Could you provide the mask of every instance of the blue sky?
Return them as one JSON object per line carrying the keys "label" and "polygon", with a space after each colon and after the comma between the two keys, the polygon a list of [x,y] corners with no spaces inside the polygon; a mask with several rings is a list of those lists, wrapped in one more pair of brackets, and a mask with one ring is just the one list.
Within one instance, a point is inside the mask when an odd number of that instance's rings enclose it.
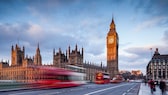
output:
{"label": "blue sky", "polygon": [[[119,37],[119,70],[142,70],[143,73],[145,73],[146,66],[151,58],[151,53],[154,53],[155,48],[159,48],[159,52],[162,54],[168,54],[168,11],[168,1],[166,0],[0,0],[0,44],[1,42],[0,51],[0,59],[4,60],[11,60],[10,54],[11,46],[17,43],[21,46],[25,46],[26,52],[25,50],[26,55],[30,56],[34,56],[37,45],[39,42],[42,58],[43,64],[51,64],[53,60],[53,49],[55,48],[57,52],[60,47],[64,53],[70,44],[72,50],[74,49],[76,44],[78,44],[79,49],[84,48],[84,60],[98,64],[102,62],[106,66],[106,37],[109,30],[110,24],[113,16],[116,25],[116,29],[118,33]],[[154,48],[151,52],[150,48]]]}

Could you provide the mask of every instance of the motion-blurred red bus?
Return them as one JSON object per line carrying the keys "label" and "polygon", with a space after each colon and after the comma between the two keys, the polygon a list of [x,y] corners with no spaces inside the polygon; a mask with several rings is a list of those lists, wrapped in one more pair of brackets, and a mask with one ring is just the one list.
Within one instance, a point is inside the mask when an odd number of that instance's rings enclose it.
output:
{"label": "motion-blurred red bus", "polygon": [[98,84],[105,84],[110,82],[110,78],[109,73],[97,72],[99,73],[96,73],[95,79],[95,83]]}
{"label": "motion-blurred red bus", "polygon": [[124,79],[121,75],[117,75],[109,82],[114,83],[120,83],[124,81]]}
{"label": "motion-blurred red bus", "polygon": [[86,83],[85,82],[83,79],[83,75],[84,74],[75,72],[68,70],[67,70],[60,68],[50,67],[38,66],[40,67],[35,67],[35,71],[34,75],[37,77],[35,77],[35,81],[33,86],[39,88],[59,88],[68,87],[79,86]]}

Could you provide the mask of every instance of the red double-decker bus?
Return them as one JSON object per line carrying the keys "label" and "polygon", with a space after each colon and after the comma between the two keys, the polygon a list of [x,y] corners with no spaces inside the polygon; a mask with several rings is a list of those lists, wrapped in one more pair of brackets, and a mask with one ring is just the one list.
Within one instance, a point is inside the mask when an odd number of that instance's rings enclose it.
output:
{"label": "red double-decker bus", "polygon": [[97,72],[99,73],[96,73],[95,79],[95,83],[98,84],[103,84],[110,83],[110,78],[109,73]]}
{"label": "red double-decker bus", "polygon": [[79,86],[86,83],[84,79],[83,81],[83,75],[82,73],[74,72],[73,71],[59,68],[51,67],[46,67],[40,66],[38,67],[33,68],[35,69],[34,77],[35,76],[36,76],[33,85],[36,88],[59,88],[66,87]]}

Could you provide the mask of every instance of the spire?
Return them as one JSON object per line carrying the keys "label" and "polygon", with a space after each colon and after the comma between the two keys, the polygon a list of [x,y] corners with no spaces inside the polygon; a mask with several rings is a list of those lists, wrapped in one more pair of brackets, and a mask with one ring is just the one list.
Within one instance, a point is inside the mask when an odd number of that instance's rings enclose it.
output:
{"label": "spire", "polygon": [[84,50],[82,46],[82,58],[84,54]]}
{"label": "spire", "polygon": [[70,44],[68,48],[68,53],[70,53]]}
{"label": "spire", "polygon": [[23,52],[25,52],[25,47],[23,45]]}
{"label": "spire", "polygon": [[59,48],[59,52],[61,55],[61,48]]}
{"label": "spire", "polygon": [[53,50],[53,55],[55,55],[55,47]]}
{"label": "spire", "polygon": [[111,30],[115,30],[115,23],[113,18],[112,16],[112,21],[110,25],[110,30],[113,29]]}
{"label": "spire", "polygon": [[39,47],[39,42],[38,44],[38,49]]}
{"label": "spire", "polygon": [[38,43],[35,56],[34,57],[34,65],[42,65],[42,60],[40,52],[39,43]]}
{"label": "spire", "polygon": [[69,59],[70,55],[70,46],[69,44],[68,51],[67,59]]}
{"label": "spire", "polygon": [[13,44],[11,49],[13,52],[14,49]]}
{"label": "spire", "polygon": [[158,49],[157,47],[154,55],[160,55],[160,54],[158,50]]}
{"label": "spire", "polygon": [[19,48],[18,47],[18,45],[16,43],[15,49]]}
{"label": "spire", "polygon": [[68,55],[68,50],[66,50],[66,58]]}
{"label": "spire", "polygon": [[114,17],[112,17],[112,21],[111,24],[114,24]]}
{"label": "spire", "polygon": [[39,42],[37,46],[36,52],[40,53],[39,44]]}
{"label": "spire", "polygon": [[101,68],[103,67],[102,64],[102,60],[101,62],[101,66],[100,64]]}
{"label": "spire", "polygon": [[76,46],[75,50],[77,51],[77,43]]}

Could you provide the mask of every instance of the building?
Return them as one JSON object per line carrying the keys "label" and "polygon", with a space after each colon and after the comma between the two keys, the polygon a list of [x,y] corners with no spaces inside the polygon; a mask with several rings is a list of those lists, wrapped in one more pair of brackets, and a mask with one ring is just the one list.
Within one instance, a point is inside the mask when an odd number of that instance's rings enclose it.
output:
{"label": "building", "polygon": [[25,55],[25,48],[23,47],[22,51],[21,49],[16,43],[15,49],[13,45],[12,44],[11,53],[11,65],[14,66],[18,65],[22,65]]}
{"label": "building", "polygon": [[94,81],[96,77],[95,77],[97,72],[107,72],[106,68],[107,70],[107,68],[103,66],[102,67],[102,62],[101,65],[96,65],[92,63],[88,63],[90,62],[86,63],[86,62],[82,64],[84,65],[83,66],[86,70],[86,80],[93,82],[94,82]]}
{"label": "building", "polygon": [[120,71],[120,73],[119,71],[120,75],[122,75],[125,80],[128,80],[132,78],[130,78],[131,76],[131,72],[129,71]]}
{"label": "building", "polygon": [[142,79],[144,78],[143,73],[139,70],[133,70],[131,71],[131,75],[130,79],[135,79],[133,80]]}
{"label": "building", "polygon": [[110,29],[107,35],[106,40],[107,44],[106,42],[107,48],[107,69],[110,74],[110,78],[112,79],[113,77],[119,73],[118,68],[118,48],[119,40],[118,35],[116,31],[114,20],[112,18],[112,21],[110,25]]}
{"label": "building", "polygon": [[[42,58],[40,52],[39,43],[36,50],[35,56],[33,57],[32,58],[27,56],[25,58],[25,49],[23,46],[22,50],[16,43],[15,49],[13,45],[11,51],[11,65],[10,67],[9,62],[0,62],[0,80],[17,80],[23,82],[32,82],[35,80],[35,76],[33,76],[33,75],[38,72],[36,71],[31,67],[34,66],[42,66]],[[43,66],[57,67],[61,68],[68,69],[68,65],[76,66],[82,68],[84,68],[84,73],[86,73],[86,75],[85,79],[93,82],[95,79],[95,73],[98,72],[107,72],[106,67],[102,67],[102,62],[100,66],[85,62],[84,64],[83,59],[84,52],[83,47],[81,51],[79,50],[78,49],[77,45],[76,45],[74,50],[71,50],[69,45],[67,52],[66,50],[66,54],[63,53],[59,47],[58,53],[57,51],[56,53],[54,48],[53,53],[53,64],[49,65],[45,65]],[[83,74],[83,71],[82,72]]]}
{"label": "building", "polygon": [[60,68],[65,68],[65,69],[69,68],[65,66],[69,65],[76,66],[84,68],[85,70],[84,72],[86,73],[86,77],[85,79],[89,81],[93,81],[92,82],[95,80],[95,76],[96,72],[107,72],[106,67],[102,66],[102,62],[99,66],[92,63],[87,62],[83,62],[84,56],[84,51],[83,47],[81,50],[78,50],[78,46],[76,45],[74,50],[71,50],[70,45],[66,51],[66,53],[62,53],[64,52],[60,49],[62,48],[59,48],[58,52],[55,52],[55,48],[53,51],[53,65]]}
{"label": "building", "polygon": [[38,46],[36,50],[36,53],[34,59],[34,65],[39,65],[37,66],[42,65],[42,58],[40,53],[39,44],[38,45]]}
{"label": "building", "polygon": [[53,65],[57,67],[64,68],[65,68],[65,65],[71,65],[82,66],[83,62],[83,56],[84,58],[83,54],[84,56],[83,47],[80,53],[80,50],[78,50],[78,46],[76,45],[74,50],[71,51],[71,49],[69,45],[68,50],[66,50],[66,54],[64,54],[61,50],[61,48],[59,48],[59,50],[56,54],[55,52],[55,48],[53,51]]}
{"label": "building", "polygon": [[142,72],[139,70],[133,70],[132,69],[131,74],[137,76],[142,75]]}
{"label": "building", "polygon": [[148,79],[158,80],[161,79],[166,79],[167,81],[168,77],[168,55],[167,54],[161,55],[158,50],[158,48],[156,48],[156,49],[151,60],[149,62],[146,68],[146,74]]}
{"label": "building", "polygon": [[[51,66],[68,69],[67,66],[67,65],[71,65],[80,67],[85,69],[86,76],[86,80],[93,81],[95,80],[95,74],[98,72],[108,72],[110,75],[111,80],[115,75],[119,74],[118,69],[118,48],[119,40],[118,35],[116,31],[114,20],[112,18],[112,21],[110,25],[110,29],[108,33],[106,38],[107,52],[107,67],[102,66],[102,62],[100,65],[96,65],[92,63],[83,62],[84,58],[84,49],[79,50],[77,45],[76,45],[74,50],[71,50],[70,45],[64,54],[60,47],[57,53],[54,48],[53,53],[53,64],[51,65],[45,65],[47,66]],[[33,68],[29,68],[29,66],[39,66],[43,65],[42,62],[42,58],[40,52],[39,43],[36,50],[35,56],[33,57],[32,58],[27,56],[25,58],[25,49],[23,46],[22,50],[16,43],[15,49],[13,45],[11,49],[11,66],[9,66],[9,61],[8,63],[4,62],[0,62],[0,79],[7,80],[19,80],[25,82],[26,82],[30,81],[34,79],[33,73]]]}
{"label": "building", "polygon": [[33,68],[32,68],[28,66],[37,65],[41,65],[40,61],[41,62],[42,62],[39,46],[39,44],[36,51],[36,53],[35,58],[33,58],[26,56],[25,58],[25,50],[24,46],[22,50],[16,43],[15,49],[13,45],[12,44],[11,53],[11,65],[10,67],[9,62],[0,62],[0,80],[17,80],[23,82],[32,82],[35,76],[32,75],[34,75],[33,72],[34,74]]}

